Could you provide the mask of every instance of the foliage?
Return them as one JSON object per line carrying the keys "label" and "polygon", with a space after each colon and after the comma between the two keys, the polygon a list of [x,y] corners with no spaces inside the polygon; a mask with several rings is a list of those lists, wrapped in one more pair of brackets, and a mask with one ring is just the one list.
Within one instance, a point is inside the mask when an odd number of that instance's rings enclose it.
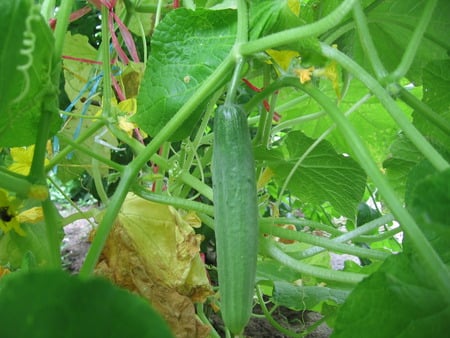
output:
{"label": "foliage", "polygon": [[[23,306],[24,296],[31,297],[30,276],[44,295],[58,293],[63,303],[54,304],[63,314],[82,315],[72,297],[124,292],[91,276],[108,259],[123,257],[134,267],[132,275],[121,264],[110,264],[107,276],[122,287],[132,289],[145,298],[148,284],[166,288],[164,294],[192,297],[183,287],[199,284],[209,291],[199,249],[205,253],[212,285],[216,286],[213,192],[211,167],[214,135],[214,114],[222,104],[238,104],[246,114],[254,153],[260,237],[247,239],[259,243],[254,302],[260,305],[268,321],[284,335],[298,337],[304,335],[281,326],[273,319],[265,301],[297,311],[310,310],[321,312],[336,337],[417,336],[441,336],[448,331],[450,283],[448,237],[450,130],[450,42],[446,34],[450,24],[450,3],[445,0],[384,0],[182,1],[147,0],[38,1],[24,0],[0,3],[0,223],[0,273],[14,271],[0,280],[0,309],[9,309],[0,315],[5,330],[20,327],[24,314],[12,316],[14,307],[37,317],[41,305]],[[78,278],[47,270],[61,270],[62,227],[69,222],[97,215],[98,227]],[[123,336],[146,329],[133,319],[160,318],[137,298],[127,294],[117,300],[127,323]],[[82,187],[97,198],[99,206],[63,219],[55,205],[63,197],[77,201],[71,187]],[[210,310],[220,310],[220,294],[194,298],[202,329],[190,336],[219,336],[208,315]],[[330,253],[344,253],[358,257],[361,264],[346,263],[343,270],[331,269]],[[176,273],[156,272],[149,267],[153,261],[169,263]],[[89,312],[77,318],[90,328],[89,322],[109,313]],[[32,327],[38,330],[50,319],[49,328],[60,325],[50,316]],[[92,296],[90,308],[106,304],[110,300]],[[173,230],[149,235],[156,223]],[[246,206],[234,204],[228,212],[242,215]],[[134,317],[129,301],[139,305],[141,315]],[[166,215],[160,223],[147,219],[159,212]],[[243,266],[242,258],[228,252],[237,267]],[[201,227],[194,230],[187,225],[200,221]],[[126,196],[140,196],[135,204]],[[189,299],[189,309],[194,319],[193,304]],[[168,209],[175,220],[167,221]],[[180,312],[180,302],[172,305]]]}

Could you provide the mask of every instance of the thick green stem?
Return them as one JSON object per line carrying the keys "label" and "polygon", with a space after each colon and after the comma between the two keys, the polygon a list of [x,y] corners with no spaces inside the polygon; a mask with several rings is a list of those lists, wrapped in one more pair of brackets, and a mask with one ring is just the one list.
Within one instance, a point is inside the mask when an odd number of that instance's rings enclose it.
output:
{"label": "thick green stem", "polygon": [[80,275],[87,276],[91,274],[99,257],[115,219],[128,192],[130,186],[136,178],[139,171],[149,159],[153,155],[156,153],[162,143],[166,141],[182,124],[206,97],[208,97],[218,89],[218,84],[223,83],[223,80],[234,65],[234,58],[231,53],[204,83],[200,87],[195,93],[182,107],[176,114],[161,130],[138,156],[125,168],[120,182],[114,194],[110,200],[110,203],[100,224],[85,261],[80,271]]}
{"label": "thick green stem", "polygon": [[260,232],[285,239],[294,240],[300,242],[306,243],[324,248],[334,252],[344,253],[367,258],[379,260],[383,260],[387,258],[389,254],[379,251],[348,245],[337,241],[303,232],[285,229],[276,225],[273,220],[268,222],[264,219],[260,219]]}
{"label": "thick green stem", "polygon": [[407,90],[402,87],[399,90],[399,98],[409,106],[415,110],[417,114],[420,114],[430,122],[434,124],[437,128],[441,129],[445,133],[450,134],[450,123],[443,117],[436,112],[426,104],[413,95]]}
{"label": "thick green stem", "polygon": [[[373,93],[378,98],[380,102],[403,131],[408,138],[417,148],[432,164],[437,170],[442,171],[450,168],[449,164],[408,119],[400,108],[385,89],[369,74],[359,65],[350,58],[336,49],[325,44],[321,44],[322,53],[327,57],[337,62],[356,78],[366,85]],[[296,81],[292,80],[293,84]]]}
{"label": "thick green stem", "polygon": [[50,96],[49,102],[43,102],[43,110],[40,117],[33,156],[29,175],[28,176],[30,181],[35,184],[41,184],[45,185],[46,183],[45,161],[47,148],[47,142],[49,137],[50,131],[50,127],[53,116],[55,113],[56,107],[51,107],[52,102],[55,103]]}
{"label": "thick green stem", "polygon": [[214,213],[213,207],[202,203],[182,198],[165,195],[160,194],[156,194],[140,186],[136,185],[137,186],[133,186],[133,192],[139,196],[147,200],[158,203],[163,204],[174,206],[174,207],[206,214],[212,216]]}
{"label": "thick green stem", "polygon": [[[341,235],[332,239],[332,241],[343,243],[350,240],[354,239],[368,232],[378,228],[383,225],[394,220],[393,215],[386,215],[367,223],[349,232]],[[312,256],[324,251],[324,248],[315,246],[307,249],[300,254],[302,255],[298,258],[304,258]]]}
{"label": "thick green stem", "polygon": [[394,82],[400,79],[405,76],[413,62],[416,56],[419,47],[422,41],[422,38],[431,20],[438,1],[436,0],[429,0],[425,2],[425,8],[423,9],[421,17],[415,28],[414,32],[405,51],[403,55],[400,63],[396,69],[389,76],[390,81]]}
{"label": "thick green stem", "polygon": [[61,268],[60,243],[58,232],[62,230],[62,220],[55,206],[51,200],[48,198],[42,202],[42,206],[44,214],[45,219],[46,231],[47,242],[49,247],[48,267],[53,268]]}
{"label": "thick green stem", "polygon": [[239,50],[240,54],[244,56],[250,55],[267,50],[268,49],[282,46],[297,42],[300,39],[317,36],[324,33],[338,24],[352,8],[354,4],[357,0],[345,0],[330,14],[314,23],[272,34],[262,38],[240,45]]}
{"label": "thick green stem", "polygon": [[[326,110],[337,125],[340,131],[353,151],[360,164],[378,188],[380,193],[400,223],[404,231],[408,236],[412,245],[424,262],[424,268],[428,269],[429,277],[435,280],[436,285],[450,303],[450,272],[430,243],[424,235],[413,218],[398,199],[393,189],[381,173],[363,142],[352,125],[344,116],[335,103],[318,89],[311,85],[302,86],[297,79],[294,78],[289,81],[292,85],[301,89],[312,97]],[[371,80],[376,81],[368,75],[357,74],[353,64],[348,61],[346,56],[341,56],[340,53],[335,51],[331,52],[332,47],[323,47],[328,57],[328,55],[340,63],[352,73],[356,76],[362,77],[369,82],[363,81],[384,104],[387,104],[387,109],[400,109],[394,103],[392,107],[389,100],[392,100],[388,94],[383,89],[380,93],[378,82],[374,86]],[[423,138],[414,127],[415,131]],[[411,141],[417,142],[416,138]],[[434,148],[429,145],[435,153]],[[340,55],[336,56],[336,52]]]}
{"label": "thick green stem", "polygon": [[367,275],[363,274],[339,271],[318,267],[304,263],[289,256],[279,248],[273,240],[262,237],[260,239],[260,247],[264,253],[279,262],[303,274],[330,281],[334,281],[349,284],[357,284],[363,280]]}
{"label": "thick green stem", "polygon": [[14,192],[21,197],[27,197],[32,184],[26,177],[10,172],[2,167],[0,167],[0,188],[12,192]]}
{"label": "thick green stem", "polygon": [[109,23],[108,23],[110,19],[109,14],[109,10],[106,6],[102,5],[101,11],[102,17],[101,29],[102,35],[101,51],[102,57],[103,84],[102,112],[103,116],[107,117],[111,116],[112,98],[111,76],[110,53],[110,46],[109,42],[110,40]]}
{"label": "thick green stem", "polygon": [[213,200],[213,193],[211,187],[207,185],[194,176],[187,172],[186,171],[182,171],[179,175],[180,180],[184,183],[188,185],[196,190],[211,201]]}
{"label": "thick green stem", "polygon": [[55,29],[55,57],[59,60],[62,54],[65,37],[69,23],[69,18],[74,4],[74,0],[63,0],[58,10],[57,17],[57,23]]}
{"label": "thick green stem", "polygon": [[356,24],[359,35],[360,42],[363,48],[365,54],[368,58],[375,73],[378,79],[384,78],[388,74],[377,52],[377,50],[371,36],[368,26],[365,14],[359,1],[356,1],[353,10],[353,14]]}

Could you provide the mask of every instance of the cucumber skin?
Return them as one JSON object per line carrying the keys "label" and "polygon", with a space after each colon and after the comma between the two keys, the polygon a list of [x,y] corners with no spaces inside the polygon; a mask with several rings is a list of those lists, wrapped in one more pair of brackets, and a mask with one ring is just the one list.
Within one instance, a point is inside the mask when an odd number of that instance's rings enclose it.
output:
{"label": "cucumber skin", "polygon": [[237,106],[222,106],[217,109],[214,122],[214,143],[212,165],[213,194],[218,275],[222,317],[227,328],[234,334],[240,334],[248,323],[252,310],[258,247],[258,210],[254,159],[246,116]]}

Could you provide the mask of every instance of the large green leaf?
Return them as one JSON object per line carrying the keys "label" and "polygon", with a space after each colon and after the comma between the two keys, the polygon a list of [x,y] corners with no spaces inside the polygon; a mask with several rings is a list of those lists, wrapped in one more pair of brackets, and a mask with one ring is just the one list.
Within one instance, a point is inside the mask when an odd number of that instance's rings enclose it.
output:
{"label": "large green leaf", "polygon": [[45,102],[45,109],[49,109],[55,112],[51,127],[52,132],[56,131],[59,126],[59,118],[57,112],[57,85],[54,74],[56,69],[54,57],[54,42],[53,35],[45,21],[40,15],[39,8],[35,6],[31,0],[20,0],[16,1],[1,1],[0,6],[0,29],[2,33],[0,37],[0,142],[0,146],[21,146],[35,143],[41,111]]}
{"label": "large green leaf", "polygon": [[[406,48],[410,41],[415,28],[420,19],[427,1],[423,0],[388,0],[379,2],[377,6],[372,8],[367,14],[367,18],[371,35],[375,45],[384,65],[388,71],[393,71],[398,65]],[[420,83],[421,77],[421,69],[431,60],[447,58],[447,52],[450,48],[450,43],[448,36],[450,9],[450,2],[446,0],[439,0],[438,4],[415,57],[412,66],[406,76],[412,81]],[[345,50],[359,63],[372,72],[370,63],[364,50],[361,45],[359,36],[355,31],[351,31],[344,40],[340,41],[338,45],[344,45]]]}
{"label": "large green leaf", "polygon": [[41,271],[37,270],[25,273],[19,272],[13,273],[3,278],[0,283],[0,315],[1,337],[6,338],[55,338],[104,337],[168,338],[173,337],[164,321],[150,306],[145,300],[113,285],[105,279],[95,278],[83,279],[77,276],[72,276],[62,271]]}
{"label": "large green leaf", "polygon": [[[446,337],[450,329],[450,306],[435,286],[435,282],[428,273],[421,260],[409,246],[409,238],[405,237],[405,252],[388,258],[382,265],[379,270],[360,283],[349,296],[339,312],[333,337],[344,338],[360,337],[363,332],[365,337]],[[412,190],[409,209],[420,225],[425,235],[446,264],[450,266],[450,251],[448,245],[448,238],[450,238],[450,226],[448,220],[448,207],[450,203],[450,170],[427,177]]]}
{"label": "large green leaf", "polygon": [[[146,132],[151,136],[155,136],[161,129],[174,115],[178,110],[213,72],[226,57],[229,53],[235,41],[236,21],[236,12],[232,10],[214,11],[199,9],[194,12],[183,8],[169,13],[156,28],[152,38],[152,48],[138,97],[138,107],[137,112],[133,119]],[[177,132],[172,136],[172,140],[179,140],[189,136],[202,114],[203,107],[199,107]],[[224,78],[223,83],[228,80]],[[221,84],[216,84],[218,88]]]}
{"label": "large green leaf", "polygon": [[[366,175],[359,165],[352,158],[338,154],[328,141],[321,141],[303,161],[293,175],[287,186],[290,192],[305,202],[320,204],[328,201],[339,213],[354,220],[357,206],[361,200],[365,189]],[[298,131],[294,131],[288,134],[284,142],[283,149],[286,156],[277,160],[268,161],[269,167],[274,171],[276,180],[281,186],[299,159],[311,145],[315,141]]]}

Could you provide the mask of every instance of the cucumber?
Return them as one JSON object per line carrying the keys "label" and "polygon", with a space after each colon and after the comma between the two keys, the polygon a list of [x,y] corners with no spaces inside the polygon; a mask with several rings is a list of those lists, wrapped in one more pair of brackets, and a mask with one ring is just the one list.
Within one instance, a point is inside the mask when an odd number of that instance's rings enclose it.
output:
{"label": "cucumber", "polygon": [[256,184],[254,161],[246,115],[238,106],[230,105],[219,107],[216,112],[214,122],[214,141],[212,165],[213,194],[218,275],[222,317],[227,328],[234,334],[241,334],[248,322],[252,311],[258,247],[258,214]]}

